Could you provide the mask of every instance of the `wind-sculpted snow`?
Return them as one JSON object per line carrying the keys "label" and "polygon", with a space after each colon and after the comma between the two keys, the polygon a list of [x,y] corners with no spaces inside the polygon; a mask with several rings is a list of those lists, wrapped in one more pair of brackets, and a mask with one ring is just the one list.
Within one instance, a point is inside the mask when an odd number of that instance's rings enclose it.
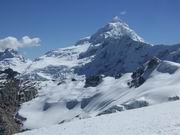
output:
{"label": "wind-sculpted snow", "polygon": [[92,118],[76,121],[71,122],[59,125],[55,125],[50,127],[46,127],[18,134],[19,135],[51,135],[49,134],[58,135],[179,135],[180,133],[180,110],[179,105],[180,107],[180,102],[176,100],[176,102],[167,103],[159,105],[152,106],[150,107],[146,107],[139,109],[135,109],[130,111],[122,112],[110,115],[108,115]]}
{"label": "wind-sculpted snow", "polygon": [[31,101],[23,104],[18,114],[28,119],[23,123],[25,128],[32,129],[66,122],[78,119],[81,119],[96,116],[101,114],[110,108],[117,105],[123,107],[122,111],[161,103],[168,102],[170,98],[180,96],[180,92],[178,88],[180,87],[179,81],[180,77],[180,64],[175,63],[166,61],[162,61],[146,76],[146,80],[143,84],[138,87],[129,87],[128,82],[132,81],[131,73],[127,73],[118,79],[116,79],[113,77],[103,77],[103,81],[95,87],[85,87],[85,80],[83,76],[75,79],[67,79],[61,82],[57,82],[47,81],[43,82],[44,86],[42,88],[39,92],[39,96]]}

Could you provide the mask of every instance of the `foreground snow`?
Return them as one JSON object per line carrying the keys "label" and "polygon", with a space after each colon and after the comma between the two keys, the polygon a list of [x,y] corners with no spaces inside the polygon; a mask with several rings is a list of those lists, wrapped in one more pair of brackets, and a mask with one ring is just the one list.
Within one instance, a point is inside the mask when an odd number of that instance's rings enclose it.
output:
{"label": "foreground snow", "polygon": [[180,133],[180,101],[178,101],[174,102],[166,103],[149,107],[145,107],[140,109],[136,109],[128,111],[98,117],[81,120],[71,122],[59,125],[51,126],[52,127],[38,129],[18,134],[21,135],[179,135]]}

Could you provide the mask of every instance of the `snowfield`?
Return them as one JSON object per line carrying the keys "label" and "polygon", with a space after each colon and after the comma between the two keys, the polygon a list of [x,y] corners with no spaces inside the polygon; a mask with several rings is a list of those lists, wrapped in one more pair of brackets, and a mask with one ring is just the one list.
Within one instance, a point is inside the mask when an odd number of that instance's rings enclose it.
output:
{"label": "snowfield", "polygon": [[[85,88],[85,82],[83,78],[79,78],[79,80],[74,81],[70,80],[66,80],[61,84],[57,86],[57,82],[45,81],[48,85],[47,85],[39,91],[38,97],[26,103],[22,104],[21,108],[18,113],[23,117],[27,119],[23,123],[23,129],[33,129],[37,128],[46,127],[60,123],[68,122],[74,120],[83,118],[87,118],[96,116],[102,113],[112,107],[116,106],[120,106],[120,111],[122,111],[121,106],[124,111],[125,110],[142,107],[150,105],[158,104],[172,100],[178,100],[180,93],[180,82],[179,84],[180,76],[180,64],[172,62],[166,61],[160,61],[160,63],[150,70],[149,66],[144,74],[144,78],[147,80],[140,86],[136,88],[134,87],[130,88],[127,83],[133,79],[131,77],[132,73],[127,73],[118,79],[116,79],[113,77],[104,77],[102,81],[98,86]],[[83,99],[87,99],[87,103],[85,107],[81,107],[85,100]],[[70,107],[68,107],[70,103]],[[123,109],[124,107],[127,109]]]}
{"label": "snowfield", "polygon": [[173,102],[165,103],[158,105],[153,105],[155,106],[141,108],[118,113],[107,115],[81,120],[71,122],[44,128],[37,129],[17,134],[18,135],[180,135],[180,101],[175,101]]}

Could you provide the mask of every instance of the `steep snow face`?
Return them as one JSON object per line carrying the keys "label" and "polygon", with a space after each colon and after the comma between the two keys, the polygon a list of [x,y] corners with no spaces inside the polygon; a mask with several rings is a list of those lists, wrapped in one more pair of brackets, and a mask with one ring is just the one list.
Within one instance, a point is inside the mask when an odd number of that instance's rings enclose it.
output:
{"label": "steep snow face", "polygon": [[130,37],[132,40],[140,42],[144,42],[144,40],[139,36],[131,29],[129,27],[126,23],[121,20],[116,16],[117,17],[114,17],[112,21],[102,28],[98,30],[95,34],[91,36],[90,41],[91,42],[94,44],[101,43],[105,40],[109,38],[113,38],[111,37],[118,39],[122,38],[124,36]]}
{"label": "steep snow face", "polygon": [[100,44],[96,45],[91,45],[87,51],[81,54],[80,53],[80,58],[88,57],[90,56],[94,56],[91,62],[79,68],[77,71],[80,74],[84,74],[88,76],[99,74],[103,74],[113,76],[119,73],[125,73],[134,71],[137,67],[141,65],[152,57],[150,53],[149,55],[149,50],[152,46],[148,44],[140,42],[137,42],[126,36],[125,36],[120,39],[111,38]]}
{"label": "steep snow face", "polygon": [[61,134],[62,135],[120,135],[118,134],[127,135],[178,135],[180,132],[180,110],[179,105],[180,107],[180,102],[176,100],[176,102],[167,103],[153,106],[149,107],[145,107],[140,109],[136,109],[124,112],[122,112],[110,115],[103,116],[77,121],[75,121],[59,125],[33,130],[18,134],[19,135],[51,135],[49,134],[57,135]]}
{"label": "steep snow face", "polygon": [[0,52],[0,69],[3,70],[9,68],[11,68],[16,71],[20,73],[24,72],[25,70],[31,62],[29,59],[25,59],[22,55],[18,54],[18,52],[12,49],[7,49],[2,52]]}
{"label": "steep snow face", "polygon": [[180,61],[180,57],[179,53],[180,49],[180,44],[174,45],[157,45],[153,46],[145,43],[135,41],[130,38],[125,36],[120,39],[116,39],[112,38],[102,43],[95,45],[91,45],[86,52],[80,54],[80,58],[86,58],[84,57],[94,56],[92,60],[88,63],[83,66],[78,68],[76,71],[79,74],[84,74],[87,76],[102,74],[111,76],[115,76],[116,74],[121,73],[133,72],[136,68],[140,66],[155,56],[163,60],[173,61],[179,63]]}
{"label": "steep snow face", "polygon": [[[59,82],[55,82],[49,81],[43,83],[48,84],[39,91],[39,96],[31,101],[23,104],[20,109],[19,114],[23,117],[27,118],[27,120],[23,122],[25,128],[31,129],[43,127],[74,120],[79,119],[91,117],[99,115],[116,106],[120,108],[115,111],[121,111],[135,108],[167,102],[171,100],[176,100],[180,96],[180,92],[178,88],[180,87],[179,81],[180,73],[180,64],[172,62],[166,61],[160,61],[157,65],[150,70],[150,69],[145,72],[146,80],[143,84],[138,87],[129,87],[129,82],[134,78],[131,78],[131,73],[124,74],[121,78],[117,79],[113,77],[104,77],[102,82],[98,86],[94,87],[84,87],[85,82],[83,77],[75,78],[76,80],[67,79]],[[152,71],[148,74],[147,73],[148,71]]]}

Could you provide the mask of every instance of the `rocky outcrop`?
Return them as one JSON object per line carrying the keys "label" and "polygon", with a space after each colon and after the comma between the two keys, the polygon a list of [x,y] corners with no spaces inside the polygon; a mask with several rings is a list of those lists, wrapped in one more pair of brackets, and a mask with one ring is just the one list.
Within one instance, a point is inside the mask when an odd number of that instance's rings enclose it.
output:
{"label": "rocky outcrop", "polygon": [[70,110],[74,108],[79,102],[76,100],[70,100],[72,101],[68,101],[66,104],[66,107]]}
{"label": "rocky outcrop", "polygon": [[1,103],[0,108],[0,135],[12,135],[14,133],[18,132],[20,128],[20,124],[16,122],[13,115],[14,113],[17,109],[16,107],[11,105],[12,106],[8,106]]}
{"label": "rocky outcrop", "polygon": [[100,84],[103,80],[101,79],[104,78],[100,75],[95,75],[97,76],[91,76],[86,78],[85,87],[84,85],[85,88],[90,87],[95,87]]}
{"label": "rocky outcrop", "polygon": [[93,100],[102,95],[99,93],[96,94],[91,97],[85,98],[84,97],[81,101],[81,108],[83,109]]}
{"label": "rocky outcrop", "polygon": [[169,96],[168,101],[173,101],[180,100],[180,97],[178,96],[172,96],[174,97],[170,97]]}
{"label": "rocky outcrop", "polygon": [[129,82],[128,83],[129,87],[136,87],[134,88],[141,86],[149,76],[159,64],[160,62],[160,60],[158,58],[154,57],[152,59],[147,62],[142,66],[140,67],[134,72],[133,73],[131,77],[132,77],[132,80]]}
{"label": "rocky outcrop", "polygon": [[19,131],[20,129],[21,122],[18,120],[14,119],[14,116],[20,105],[22,103],[26,101],[28,101],[35,97],[37,90],[34,86],[30,81],[26,81],[18,79],[17,76],[20,74],[16,72],[9,68],[3,71],[0,71],[0,135],[10,135]]}

